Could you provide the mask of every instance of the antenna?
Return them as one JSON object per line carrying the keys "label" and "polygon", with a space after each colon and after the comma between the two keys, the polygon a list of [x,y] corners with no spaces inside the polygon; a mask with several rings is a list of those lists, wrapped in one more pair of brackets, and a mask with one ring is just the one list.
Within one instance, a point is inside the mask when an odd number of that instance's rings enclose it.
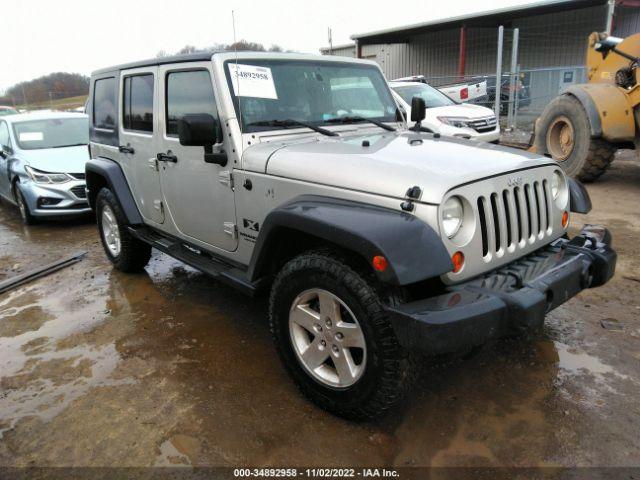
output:
{"label": "antenna", "polygon": [[238,75],[238,59],[237,44],[235,22],[235,14],[233,9],[231,13],[232,15],[233,43],[235,56],[235,83],[237,91],[236,90],[236,95],[238,99],[239,123],[240,128],[242,129],[242,110],[241,106],[240,85]]}

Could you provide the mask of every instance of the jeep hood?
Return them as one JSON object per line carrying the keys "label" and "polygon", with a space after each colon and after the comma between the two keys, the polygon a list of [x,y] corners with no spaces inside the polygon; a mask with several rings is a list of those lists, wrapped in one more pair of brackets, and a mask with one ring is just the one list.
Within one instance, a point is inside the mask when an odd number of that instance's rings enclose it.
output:
{"label": "jeep hood", "polygon": [[[403,199],[407,189],[415,185],[419,186],[423,192],[420,202],[439,204],[447,191],[456,186],[516,170],[553,164],[549,159],[523,151],[497,145],[447,137],[434,138],[433,135],[405,131],[371,135],[352,135],[338,138],[326,137],[298,140],[262,143],[247,149],[243,156],[243,164],[245,169],[298,180]],[[363,141],[368,141],[369,146],[364,146]]]}
{"label": "jeep hood", "polygon": [[88,147],[85,145],[80,146],[75,146],[44,149],[20,150],[20,157],[31,167],[38,170],[51,173],[85,173],[85,164],[89,159]]}

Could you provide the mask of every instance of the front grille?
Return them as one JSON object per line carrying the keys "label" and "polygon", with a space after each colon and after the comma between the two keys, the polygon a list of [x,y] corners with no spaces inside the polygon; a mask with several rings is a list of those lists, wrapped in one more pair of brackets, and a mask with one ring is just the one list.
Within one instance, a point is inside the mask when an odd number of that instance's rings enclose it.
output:
{"label": "front grille", "polygon": [[552,233],[551,222],[551,199],[547,179],[534,181],[513,187],[509,187],[489,195],[480,195],[477,199],[477,204],[482,242],[482,256],[487,259],[506,251],[520,249]]}
{"label": "front grille", "polygon": [[480,133],[482,133],[495,130],[497,123],[496,117],[494,116],[473,120],[467,122],[467,126],[475,130]]}
{"label": "front grille", "polygon": [[77,180],[85,180],[86,176],[85,173],[69,173],[71,174],[67,174]]}
{"label": "front grille", "polygon": [[78,198],[82,199],[86,199],[87,196],[86,193],[85,185],[79,185],[70,189],[71,192]]}

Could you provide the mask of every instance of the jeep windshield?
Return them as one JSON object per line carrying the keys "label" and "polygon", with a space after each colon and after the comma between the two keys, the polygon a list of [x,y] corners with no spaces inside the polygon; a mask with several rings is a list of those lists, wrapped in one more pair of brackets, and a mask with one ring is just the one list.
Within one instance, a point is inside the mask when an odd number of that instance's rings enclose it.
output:
{"label": "jeep windshield", "polygon": [[55,118],[17,122],[13,124],[14,134],[20,149],[27,150],[55,148],[59,148],[80,145],[87,145],[89,141],[88,130],[88,122],[87,118],[82,117],[80,118]]}
{"label": "jeep windshield", "polygon": [[377,67],[364,64],[322,61],[242,59],[237,62],[227,60],[225,69],[234,104],[243,132],[251,132],[289,128],[300,128],[300,122],[315,126],[351,123],[364,124],[369,120],[380,122],[396,122],[396,107],[384,78]]}

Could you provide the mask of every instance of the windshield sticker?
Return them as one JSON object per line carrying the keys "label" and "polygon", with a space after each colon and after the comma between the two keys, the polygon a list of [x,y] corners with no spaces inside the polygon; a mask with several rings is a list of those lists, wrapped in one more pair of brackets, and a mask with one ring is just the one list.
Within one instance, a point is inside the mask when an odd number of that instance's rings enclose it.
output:
{"label": "windshield sticker", "polygon": [[24,132],[19,134],[19,140],[20,142],[41,141],[43,140],[43,132]]}
{"label": "windshield sticker", "polygon": [[271,69],[266,67],[229,63],[228,65],[232,80],[234,92],[236,96],[272,99],[278,99],[272,75]]}

